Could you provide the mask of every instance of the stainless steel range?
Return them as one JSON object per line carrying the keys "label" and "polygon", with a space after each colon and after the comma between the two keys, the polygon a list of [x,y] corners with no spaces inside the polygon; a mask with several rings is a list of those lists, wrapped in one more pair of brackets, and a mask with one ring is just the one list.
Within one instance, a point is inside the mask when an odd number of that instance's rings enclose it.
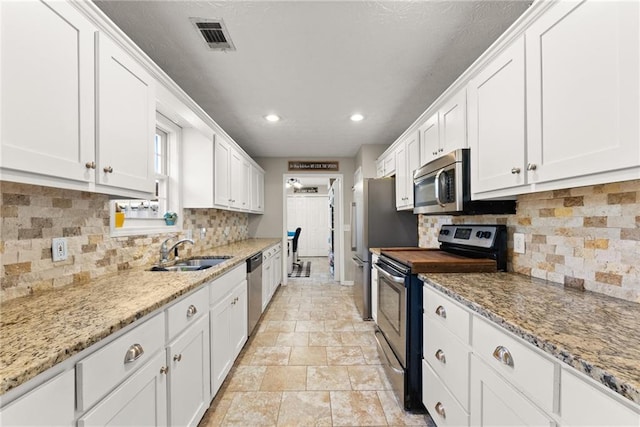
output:
{"label": "stainless steel range", "polygon": [[424,410],[422,402],[422,346],[423,282],[416,276],[420,273],[451,272],[493,272],[506,269],[506,254],[507,236],[506,225],[443,225],[439,235],[440,249],[403,248],[383,249],[378,261],[374,266],[378,272],[378,304],[376,337],[379,353],[388,377],[399,400],[406,409],[415,411]]}

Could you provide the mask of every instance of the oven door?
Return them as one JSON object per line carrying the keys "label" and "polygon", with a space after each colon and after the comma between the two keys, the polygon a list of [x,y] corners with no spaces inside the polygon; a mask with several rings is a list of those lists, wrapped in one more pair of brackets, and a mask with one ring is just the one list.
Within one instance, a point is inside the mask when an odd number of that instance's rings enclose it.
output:
{"label": "oven door", "polygon": [[378,280],[378,327],[383,334],[402,366],[406,368],[406,351],[407,313],[406,309],[407,299],[405,284],[405,280],[407,276],[388,267],[384,268],[377,264],[373,265],[379,271]]}

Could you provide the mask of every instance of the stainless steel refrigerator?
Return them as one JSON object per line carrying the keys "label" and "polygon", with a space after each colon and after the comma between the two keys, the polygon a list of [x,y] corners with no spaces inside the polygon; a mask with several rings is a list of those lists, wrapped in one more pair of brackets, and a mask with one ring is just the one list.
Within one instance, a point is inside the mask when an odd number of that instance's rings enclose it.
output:
{"label": "stainless steel refrigerator", "polygon": [[364,320],[372,319],[371,304],[371,257],[370,248],[396,247],[418,247],[417,216],[411,211],[397,211],[395,204],[395,179],[391,177],[374,179],[370,178],[363,179],[355,184],[353,190],[353,202],[351,208],[351,246],[354,271],[355,301]]}

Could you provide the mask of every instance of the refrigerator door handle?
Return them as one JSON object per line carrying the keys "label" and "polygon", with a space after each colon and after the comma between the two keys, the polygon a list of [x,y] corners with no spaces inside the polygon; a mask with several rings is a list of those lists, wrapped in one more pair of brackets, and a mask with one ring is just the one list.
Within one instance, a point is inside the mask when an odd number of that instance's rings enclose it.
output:
{"label": "refrigerator door handle", "polygon": [[352,201],[351,206],[350,212],[351,232],[351,250],[353,251],[357,251],[357,228],[356,207],[356,203]]}

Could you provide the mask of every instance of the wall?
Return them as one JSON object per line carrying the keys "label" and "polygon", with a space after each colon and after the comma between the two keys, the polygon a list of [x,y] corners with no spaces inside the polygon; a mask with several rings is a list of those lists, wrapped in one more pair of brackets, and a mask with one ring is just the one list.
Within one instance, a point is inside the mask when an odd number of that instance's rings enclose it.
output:
{"label": "wall", "polygon": [[[517,197],[517,214],[505,216],[491,216],[447,217],[419,216],[419,246],[424,247],[437,247],[437,233],[442,223],[501,223],[507,225],[509,236],[509,270],[573,287],[585,289],[640,303],[640,180],[528,194]],[[525,233],[526,254],[513,254],[513,232]]]}
{"label": "wall", "polygon": [[379,144],[367,144],[361,146],[356,155],[355,164],[355,169],[362,167],[363,178],[374,178],[377,176],[376,163],[377,158],[389,147],[389,145]]}
{"label": "wall", "polygon": [[[265,170],[264,191],[265,215],[249,215],[249,234],[253,237],[280,237],[283,232],[283,174],[293,174],[299,176],[307,174],[343,174],[343,204],[345,208],[351,205],[354,168],[354,158],[322,158],[321,160],[339,161],[339,172],[288,172],[288,158],[273,158],[265,157],[253,159]],[[350,242],[350,231],[345,231],[343,236],[344,242]],[[344,211],[344,223],[349,225],[349,210]],[[345,280],[352,280],[350,268],[345,268],[346,275]],[[345,243],[345,255],[343,259],[343,266],[348,267],[346,252],[348,252]],[[320,160],[311,158],[297,158],[294,160]]]}
{"label": "wall", "polygon": [[[93,278],[126,269],[149,266],[158,261],[160,244],[166,238],[175,236],[175,233],[113,238],[109,237],[109,196],[100,194],[4,182],[0,182],[0,299],[5,300],[37,291],[73,284],[87,283]],[[195,246],[185,245],[182,256],[187,256],[192,252],[248,238],[248,215],[215,209],[184,209],[184,228],[194,228]],[[52,263],[51,242],[52,237],[68,237],[69,260]],[[199,239],[199,234],[195,231],[203,227],[208,229],[204,239]]]}

